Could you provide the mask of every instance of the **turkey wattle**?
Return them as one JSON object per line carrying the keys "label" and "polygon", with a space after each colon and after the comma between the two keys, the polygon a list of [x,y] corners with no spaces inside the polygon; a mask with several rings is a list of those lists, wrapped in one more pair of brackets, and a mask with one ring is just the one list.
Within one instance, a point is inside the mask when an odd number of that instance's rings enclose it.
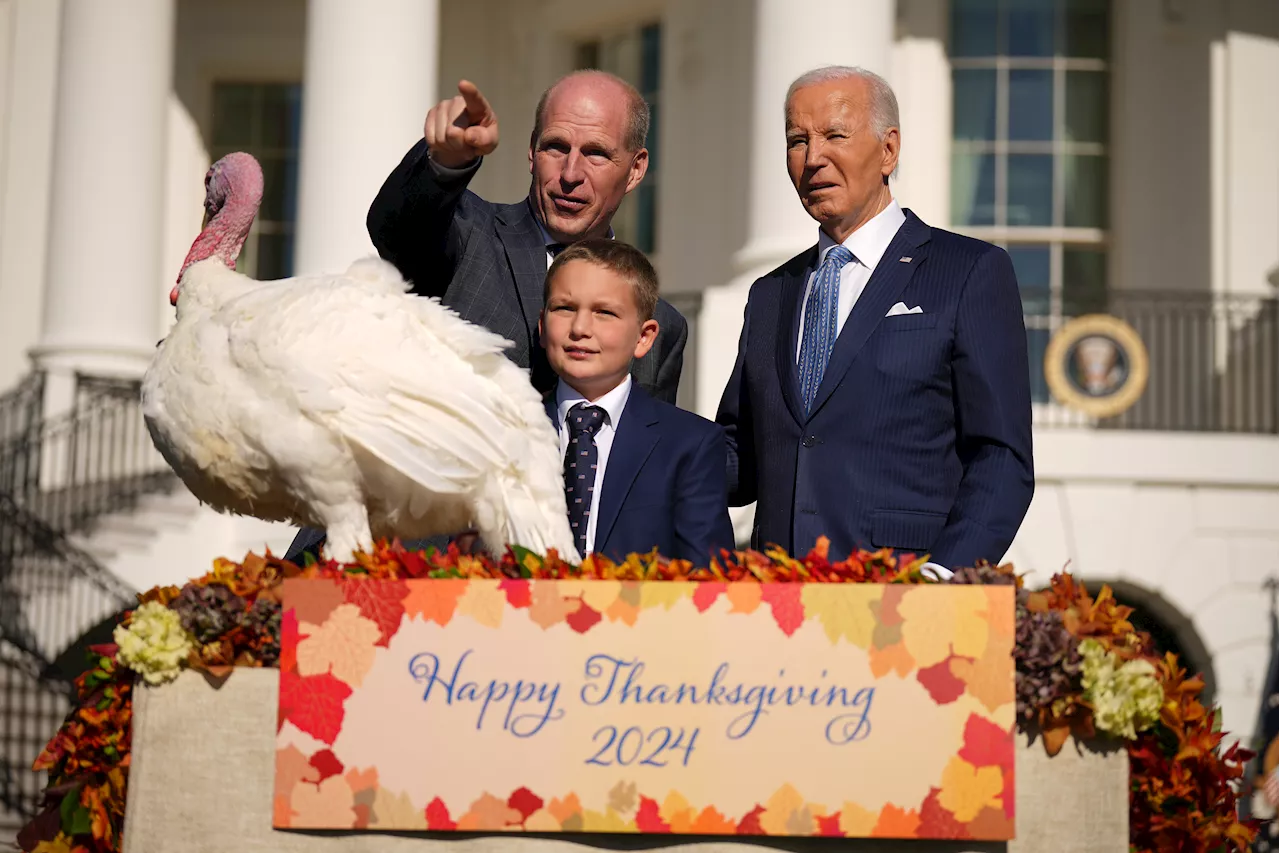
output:
{"label": "turkey wattle", "polygon": [[370,550],[375,537],[419,538],[475,528],[490,548],[516,543],[540,553],[551,547],[572,561],[578,558],[567,519],[557,438],[540,398],[521,369],[502,355],[509,342],[462,319],[434,299],[415,297],[395,267],[374,257],[356,262],[344,273],[259,282],[233,270],[262,198],[262,171],[252,156],[235,152],[214,163],[206,177],[206,226],[192,246],[170,299],[177,305],[177,322],[160,346],[143,382],[143,414],[156,447],[195,496],[217,510],[326,529],[328,557],[347,561],[356,550]]}

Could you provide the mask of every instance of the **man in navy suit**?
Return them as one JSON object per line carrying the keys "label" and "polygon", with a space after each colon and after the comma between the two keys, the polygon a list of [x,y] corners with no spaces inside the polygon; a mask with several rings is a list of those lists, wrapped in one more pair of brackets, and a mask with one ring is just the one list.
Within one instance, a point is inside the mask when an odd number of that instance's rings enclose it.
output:
{"label": "man in navy suit", "polygon": [[647,553],[656,547],[660,554],[706,566],[710,556],[735,545],[727,508],[726,453],[723,429],[709,421],[650,396],[631,376],[631,363],[648,353],[660,329],[653,317],[658,291],[657,275],[642,252],[626,244],[605,239],[587,239],[560,252],[547,274],[539,332],[549,363],[559,379],[554,392],[547,395],[546,406],[560,436],[569,518],[581,554],[599,553],[619,562],[630,552]]}
{"label": "man in navy suit", "polygon": [[737,361],[717,414],[728,438],[731,505],[757,503],[752,544],[776,543],[793,553],[804,553],[824,534],[836,560],[860,547],[926,554],[942,570],[1002,559],[1020,526],[1033,494],[1031,415],[1026,339],[1016,278],[1005,250],[929,226],[893,200],[888,182],[898,163],[900,139],[896,98],[884,79],[860,69],[832,67],[808,73],[791,85],[786,102],[787,169],[804,208],[819,224],[819,243],[756,281],[749,294]]}

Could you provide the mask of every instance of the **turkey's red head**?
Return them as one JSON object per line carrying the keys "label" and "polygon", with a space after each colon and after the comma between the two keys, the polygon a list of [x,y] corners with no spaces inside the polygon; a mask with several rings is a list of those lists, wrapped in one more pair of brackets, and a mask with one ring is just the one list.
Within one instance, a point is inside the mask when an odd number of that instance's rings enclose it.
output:
{"label": "turkey's red head", "polygon": [[225,156],[212,165],[206,175],[205,222],[202,230],[189,251],[170,296],[170,304],[177,304],[180,283],[188,268],[197,262],[216,256],[230,269],[234,269],[235,263],[261,202],[263,187],[263,179],[260,164],[250,155],[240,151]]}

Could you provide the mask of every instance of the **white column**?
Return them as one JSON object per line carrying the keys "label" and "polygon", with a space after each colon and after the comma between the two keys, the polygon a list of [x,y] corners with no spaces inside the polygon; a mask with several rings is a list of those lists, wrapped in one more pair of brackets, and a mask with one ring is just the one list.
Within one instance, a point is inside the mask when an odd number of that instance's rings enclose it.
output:
{"label": "white column", "polygon": [[746,244],[736,258],[738,269],[744,272],[763,267],[771,268],[816,241],[816,225],[803,210],[787,176],[785,156],[784,101],[789,83],[805,72],[824,65],[857,65],[888,78],[891,72],[895,0],[819,0],[803,4],[803,15],[793,0],[755,0],[756,28],[750,188],[749,230]]}
{"label": "white column", "polygon": [[354,3],[349,0],[308,0],[295,273],[344,271],[353,261],[374,251],[365,226],[367,210],[383,181],[415,140],[421,137],[424,117],[435,97],[438,49],[438,0],[380,0],[375,4]]}
{"label": "white column", "polygon": [[76,371],[123,375],[140,375],[154,353],[159,316],[178,270],[161,270],[163,224],[167,103],[172,77],[174,0],[65,0],[62,13],[48,249],[48,271],[40,339],[31,356],[50,373],[50,406],[56,410],[69,403],[69,377]]}

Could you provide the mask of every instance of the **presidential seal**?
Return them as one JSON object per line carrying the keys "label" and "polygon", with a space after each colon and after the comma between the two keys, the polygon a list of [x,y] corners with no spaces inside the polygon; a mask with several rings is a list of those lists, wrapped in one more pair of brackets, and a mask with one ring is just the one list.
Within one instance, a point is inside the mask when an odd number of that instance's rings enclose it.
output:
{"label": "presidential seal", "polygon": [[1048,387],[1058,402],[1096,418],[1108,418],[1121,414],[1135,404],[1145,389],[1149,372],[1148,353],[1138,333],[1126,322],[1110,315],[1092,314],[1073,319],[1060,328],[1050,341],[1045,353],[1044,366]]}

